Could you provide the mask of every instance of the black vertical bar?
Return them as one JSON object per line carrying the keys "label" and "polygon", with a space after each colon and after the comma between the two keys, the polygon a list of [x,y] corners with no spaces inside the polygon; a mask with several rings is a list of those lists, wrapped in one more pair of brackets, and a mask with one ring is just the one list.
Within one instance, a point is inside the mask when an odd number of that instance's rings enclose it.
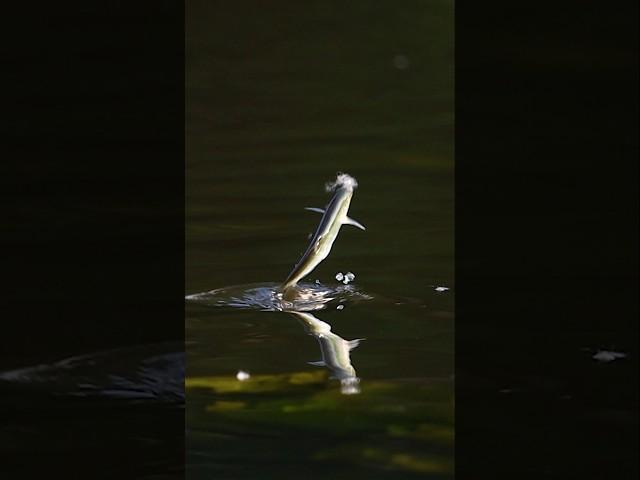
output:
{"label": "black vertical bar", "polygon": [[[513,2],[504,4],[457,1],[456,6],[456,338],[456,461],[458,478],[637,478],[638,337],[638,10],[637,2]],[[593,358],[600,349],[627,355],[607,363]]]}
{"label": "black vertical bar", "polygon": [[[3,110],[6,130],[1,180],[4,207],[9,207],[2,224],[3,277],[8,281],[2,295],[3,313],[0,356],[1,371],[108,349],[170,341],[180,345],[184,342],[183,301],[184,263],[184,1],[131,2],[116,1],[37,5],[25,4],[5,12],[7,41],[2,42],[3,78],[9,81]],[[148,434],[148,444],[157,443],[164,459],[174,457],[176,466],[183,463],[183,421],[181,412],[114,412],[83,404],[80,411],[56,402],[55,407],[44,399],[29,406],[3,403],[6,429],[4,438],[13,438],[13,445],[1,449],[6,478],[15,478],[33,469],[50,473],[60,469],[67,478],[124,478],[148,473],[153,459],[134,448],[130,437],[140,434],[135,419],[157,415]],[[95,420],[98,430],[84,429]],[[35,421],[40,418],[44,424],[39,431]],[[52,425],[67,425],[54,432]]]}

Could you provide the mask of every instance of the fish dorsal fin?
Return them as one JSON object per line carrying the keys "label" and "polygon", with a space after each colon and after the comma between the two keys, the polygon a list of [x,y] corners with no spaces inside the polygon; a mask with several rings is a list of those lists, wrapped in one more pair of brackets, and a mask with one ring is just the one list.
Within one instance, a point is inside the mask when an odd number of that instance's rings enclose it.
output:
{"label": "fish dorsal fin", "polygon": [[326,365],[324,361],[322,360],[318,361],[307,362],[309,363],[308,364],[320,367],[325,367]]}
{"label": "fish dorsal fin", "polygon": [[323,214],[325,213],[325,210],[320,208],[310,207],[305,207],[304,209],[306,210],[315,212]]}
{"label": "fish dorsal fin", "polygon": [[347,340],[348,349],[351,350],[355,349],[359,345],[362,340],[366,340],[363,338],[361,339],[356,339],[348,341]]}
{"label": "fish dorsal fin", "polygon": [[347,216],[342,223],[346,225],[350,225],[354,226],[363,230],[367,230],[366,229],[362,224],[355,220]]}

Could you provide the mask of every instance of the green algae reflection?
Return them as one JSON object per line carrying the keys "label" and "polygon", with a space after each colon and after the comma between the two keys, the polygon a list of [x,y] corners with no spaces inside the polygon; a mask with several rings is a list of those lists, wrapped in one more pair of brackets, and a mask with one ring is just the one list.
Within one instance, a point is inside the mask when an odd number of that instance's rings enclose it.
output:
{"label": "green algae reflection", "polygon": [[226,464],[230,469],[234,461],[250,455],[253,460],[251,468],[259,469],[261,464],[285,462],[292,457],[323,469],[339,463],[342,474],[370,469],[374,478],[386,478],[386,474],[410,478],[416,475],[432,478],[449,478],[452,474],[452,455],[454,438],[452,385],[450,381],[419,380],[403,381],[367,381],[360,395],[343,395],[325,370],[266,375],[255,375],[241,382],[233,376],[188,377],[185,384],[189,401],[187,424],[196,427],[188,433],[189,452],[195,473],[199,470],[222,473]]}

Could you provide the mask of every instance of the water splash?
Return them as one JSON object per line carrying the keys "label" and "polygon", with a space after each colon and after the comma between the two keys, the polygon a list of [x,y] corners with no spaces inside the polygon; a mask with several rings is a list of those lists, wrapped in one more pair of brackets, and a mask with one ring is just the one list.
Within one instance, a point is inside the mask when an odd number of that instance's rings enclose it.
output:
{"label": "water splash", "polygon": [[297,311],[301,312],[323,310],[339,304],[369,300],[373,298],[350,285],[327,286],[321,284],[303,283],[298,285],[293,296],[284,297],[277,283],[260,283],[255,284],[232,286],[186,296],[187,301],[193,302],[209,306],[266,311]]}
{"label": "water splash", "polygon": [[335,279],[342,282],[342,283],[346,285],[353,281],[355,279],[355,275],[351,272],[347,272],[346,274],[341,273],[343,272],[339,272],[335,275]]}
{"label": "water splash", "polygon": [[332,192],[338,188],[342,187],[346,188],[353,189],[357,188],[358,184],[355,178],[346,173],[339,172],[336,177],[336,180],[332,182],[327,182],[325,185],[325,190],[327,193]]}

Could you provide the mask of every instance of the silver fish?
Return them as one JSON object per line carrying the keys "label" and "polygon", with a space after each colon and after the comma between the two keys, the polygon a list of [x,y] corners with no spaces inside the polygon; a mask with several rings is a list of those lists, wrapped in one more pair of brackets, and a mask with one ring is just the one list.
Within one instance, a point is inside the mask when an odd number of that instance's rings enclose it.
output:
{"label": "silver fish", "polygon": [[317,265],[323,261],[329,254],[342,225],[352,225],[366,231],[365,226],[347,216],[350,204],[354,191],[358,184],[356,180],[348,174],[339,173],[335,182],[326,185],[326,190],[334,193],[325,209],[306,207],[307,210],[318,212],[323,215],[319,225],[316,230],[307,249],[281,287],[282,292],[296,286],[299,281],[313,271]]}
{"label": "silver fish", "polygon": [[351,350],[357,347],[363,339],[357,339],[349,341],[344,339],[331,331],[331,326],[327,323],[322,321],[310,313],[290,311],[290,313],[297,317],[304,326],[308,333],[316,338],[319,342],[322,358],[320,361],[308,362],[312,365],[326,367],[332,372],[332,378],[340,380],[342,393],[347,394],[359,393],[359,379],[351,362],[350,355]]}

